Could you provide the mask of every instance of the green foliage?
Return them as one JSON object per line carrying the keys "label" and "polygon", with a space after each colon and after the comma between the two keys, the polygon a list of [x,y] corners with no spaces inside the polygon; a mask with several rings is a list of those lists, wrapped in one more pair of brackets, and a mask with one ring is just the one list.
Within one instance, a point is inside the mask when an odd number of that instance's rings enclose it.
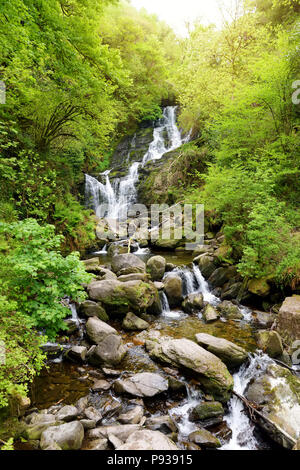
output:
{"label": "green foliage", "polygon": [[1,356],[0,379],[0,408],[7,406],[10,397],[17,394],[22,396],[26,395],[28,384],[41,369],[43,365],[45,357],[40,348],[44,338],[33,331],[31,319],[18,311],[18,306],[17,302],[10,301],[5,297],[0,295],[0,332]]}
{"label": "green foliage", "polygon": [[7,442],[1,446],[0,450],[5,451],[10,450],[8,451],[13,450],[14,450],[14,448],[13,444],[14,440],[13,438],[9,438]]}
{"label": "green foliage", "polygon": [[63,237],[55,234],[53,226],[49,225],[40,226],[34,219],[28,219],[24,221],[9,224],[3,223],[0,227],[0,234],[6,237],[9,245],[8,251],[1,256],[1,281],[2,289],[9,297],[17,302],[19,310],[30,317],[33,325],[42,330],[52,339],[58,331],[65,328],[63,320],[70,312],[61,302],[62,297],[68,297],[75,301],[81,301],[86,297],[81,284],[91,281],[91,276],[85,272],[84,265],[80,262],[78,253],[74,252],[64,258],[60,252],[60,245]]}

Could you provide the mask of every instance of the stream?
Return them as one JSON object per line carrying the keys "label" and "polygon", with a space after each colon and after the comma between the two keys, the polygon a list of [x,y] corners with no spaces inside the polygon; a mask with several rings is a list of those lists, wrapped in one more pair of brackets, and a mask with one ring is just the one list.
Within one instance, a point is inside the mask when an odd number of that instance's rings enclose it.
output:
{"label": "stream", "polygon": [[[219,319],[212,323],[204,323],[201,313],[187,314],[179,309],[170,309],[167,296],[161,291],[162,313],[151,323],[151,328],[173,338],[185,338],[194,340],[195,333],[206,333],[232,341],[245,349],[249,354],[249,361],[233,373],[235,390],[242,395],[249,382],[272,360],[256,351],[256,344],[254,338],[256,327],[252,321],[251,309],[239,305],[243,318],[236,320]],[[108,216],[114,218],[122,217],[130,204],[136,202],[137,195],[136,186],[139,176],[139,169],[151,160],[160,159],[165,153],[182,145],[188,137],[184,139],[176,124],[176,107],[166,107],[163,111],[163,116],[153,128],[153,139],[142,160],[131,163],[126,177],[110,179],[110,170],[103,173],[99,179],[86,174],[86,203],[97,213],[100,203],[106,203],[108,207]],[[48,369],[35,379],[31,391],[32,405],[42,410],[63,400],[63,404],[71,404],[89,393],[91,385],[89,373],[93,368],[87,365],[80,366],[64,360],[59,356],[52,361]],[[222,442],[221,450],[240,450],[271,449],[275,445],[253,425],[244,410],[243,405],[234,395],[225,409],[226,413],[223,423],[212,426],[211,430]],[[189,411],[201,401],[201,393],[196,382],[185,374],[179,377],[186,383],[186,391],[145,401],[145,408],[150,416],[159,416],[168,413],[178,425],[178,444],[180,448],[185,448],[184,444],[189,434],[196,429],[197,425],[189,420]],[[165,277],[179,275],[183,281],[183,294],[202,293],[205,302],[216,305],[222,301],[213,294],[197,265],[193,264],[191,252],[163,252],[158,253],[165,257],[167,262],[176,265],[175,269],[166,273]],[[134,372],[151,372],[160,371],[163,375],[165,368],[151,360],[139,339],[139,334],[122,330],[121,322],[114,320],[111,324],[121,333],[123,341],[128,345],[128,353],[117,368],[121,375]],[[79,333],[72,336],[70,341],[79,344],[82,338],[81,327],[83,320],[78,316],[75,304],[70,304],[71,318],[79,327]],[[111,259],[107,252],[107,245],[101,250],[90,254],[90,257],[99,256],[101,265],[109,265]],[[153,254],[149,249],[138,247],[134,254],[146,262]],[[106,400],[124,400],[111,391],[106,393]],[[115,423],[114,417],[107,422]]]}

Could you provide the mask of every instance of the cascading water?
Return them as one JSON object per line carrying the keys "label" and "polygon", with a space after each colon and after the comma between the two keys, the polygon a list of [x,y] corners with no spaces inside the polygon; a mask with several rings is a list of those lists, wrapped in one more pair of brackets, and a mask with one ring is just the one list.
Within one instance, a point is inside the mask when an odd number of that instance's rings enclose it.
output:
{"label": "cascading water", "polygon": [[[247,415],[244,409],[242,401],[235,396],[233,396],[229,404],[229,413],[225,418],[228,425],[232,431],[232,436],[230,441],[222,447],[222,450],[252,450],[259,449],[259,444],[253,433],[254,427]],[[258,353],[249,356],[250,364],[248,365],[244,364],[236,374],[234,374],[234,391],[243,396],[246,389],[251,380],[259,376],[264,373],[270,364],[275,363],[266,354]]]}
{"label": "cascading water", "polygon": [[[176,124],[176,107],[169,106],[163,109],[163,116],[158,122],[153,131],[153,140],[150,145],[148,150],[144,156],[142,162],[134,162],[130,167],[128,173],[124,178],[116,179],[112,186],[109,176],[110,171],[106,171],[102,175],[105,179],[105,185],[89,175],[86,175],[86,184],[85,188],[86,200],[86,205],[91,208],[96,212],[102,202],[108,205],[106,216],[112,219],[117,219],[124,220],[126,216],[128,206],[136,201],[136,184],[138,180],[140,166],[144,166],[148,161],[160,159],[166,152],[176,149],[184,143],[187,139],[182,139],[181,134]],[[135,143],[135,136],[130,144],[132,148]]]}

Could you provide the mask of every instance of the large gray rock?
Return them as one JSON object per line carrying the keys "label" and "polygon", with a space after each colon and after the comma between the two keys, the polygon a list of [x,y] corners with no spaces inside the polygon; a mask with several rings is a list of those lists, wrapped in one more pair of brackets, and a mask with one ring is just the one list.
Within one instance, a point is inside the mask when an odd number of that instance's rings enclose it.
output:
{"label": "large gray rock", "polygon": [[204,429],[200,429],[196,431],[195,431],[189,435],[189,440],[194,443],[200,445],[200,447],[207,448],[214,448],[221,447],[221,444],[219,440],[210,432]]}
{"label": "large gray rock", "polygon": [[227,366],[237,366],[243,363],[247,359],[248,355],[244,349],[237,345],[225,339],[216,337],[205,333],[199,333],[195,335],[197,343],[204,347],[210,352],[214,354],[220,358]]}
{"label": "large gray rock", "polygon": [[56,417],[58,420],[68,422],[75,420],[78,414],[79,414],[78,410],[75,406],[69,405],[67,405],[63,407],[57,412]]}
{"label": "large gray rock", "polygon": [[149,327],[149,323],[138,317],[134,314],[131,312],[129,312],[124,319],[122,325],[125,330],[144,330],[148,328]]}
{"label": "large gray rock", "polygon": [[275,331],[261,330],[256,333],[257,344],[259,348],[273,358],[281,356],[283,353],[283,347],[281,338],[279,334]]}
{"label": "large gray rock", "polygon": [[80,312],[84,314],[85,316],[90,317],[97,317],[103,321],[107,321],[110,319],[105,311],[105,309],[98,303],[90,300],[86,300],[80,304]]}
{"label": "large gray rock", "polygon": [[279,311],[278,320],[278,325],[277,327],[278,331],[284,340],[290,345],[296,340],[300,340],[300,295],[294,295],[291,297],[287,297],[284,301]]}
{"label": "large gray rock", "polygon": [[228,319],[241,319],[244,317],[243,316],[238,306],[231,302],[227,300],[223,300],[217,307],[218,311],[220,311],[221,315]]}
{"label": "large gray rock", "polygon": [[178,450],[178,448],[174,442],[170,440],[167,436],[158,431],[144,430],[133,432],[126,441],[127,442],[116,449],[119,450],[152,450],[156,451],[165,450]]}
{"label": "large gray rock", "polygon": [[133,254],[129,253],[130,254],[122,254],[114,256],[111,263],[112,271],[118,275],[125,275],[133,273],[142,273],[146,271],[146,266],[144,262],[138,257]]}
{"label": "large gray rock", "polygon": [[182,300],[182,279],[178,276],[173,274],[169,276],[164,280],[165,290],[165,292],[167,296],[170,307],[175,307],[180,305]]}
{"label": "large gray rock", "polygon": [[107,336],[112,335],[118,335],[117,331],[109,325],[98,318],[96,317],[92,317],[90,318],[89,318],[86,325],[86,329],[87,335],[92,342],[96,344],[100,344]]}
{"label": "large gray rock", "polygon": [[300,426],[300,379],[294,375],[288,370],[273,363],[268,366],[266,372],[262,372],[251,382],[246,391],[245,395],[248,400],[259,405],[262,415],[269,419],[267,423],[264,419],[259,419],[258,423],[270,436],[275,441],[284,447],[289,449],[293,448],[299,438]]}
{"label": "large gray rock", "polygon": [[50,414],[44,414],[38,413],[33,415],[30,419],[30,423],[26,426],[25,431],[26,438],[29,440],[33,440],[40,439],[41,433],[49,427],[60,423],[56,423],[56,418],[54,415]]}
{"label": "large gray rock", "polygon": [[152,397],[165,391],[168,390],[168,381],[158,374],[154,373],[145,372],[143,373],[139,373],[127,379],[123,380],[122,379],[118,380],[114,383],[114,388],[117,393],[126,393],[134,396],[143,397]]}
{"label": "large gray rock", "polygon": [[96,346],[94,345],[88,353],[88,362],[96,366],[102,365],[111,366],[116,365],[120,363],[124,357],[127,351],[123,344],[121,337],[112,333],[111,335],[106,336],[102,342]]}
{"label": "large gray rock", "polygon": [[166,262],[165,258],[161,256],[154,256],[147,261],[146,268],[147,270],[150,274],[152,280],[155,281],[160,281],[163,277],[165,272]]}
{"label": "large gray rock", "polygon": [[185,297],[184,302],[183,300],[182,306],[183,310],[188,313],[199,312],[203,307],[203,295],[200,293],[192,293]]}
{"label": "large gray rock", "polygon": [[119,414],[118,421],[119,421],[123,424],[139,424],[144,414],[144,410],[142,406],[138,405],[132,409],[127,412],[120,415]]}
{"label": "large gray rock", "polygon": [[146,347],[152,358],[177,366],[189,369],[199,375],[199,379],[205,389],[210,392],[221,401],[227,401],[231,394],[233,387],[233,379],[224,363],[220,359],[192,341],[184,338],[180,339],[172,339],[168,337],[161,337],[158,339],[146,341]]}
{"label": "large gray rock", "polygon": [[189,418],[191,422],[200,421],[215,420],[215,423],[222,422],[223,417],[225,412],[221,403],[219,402],[203,402],[198,404],[195,408],[192,409],[189,415]]}
{"label": "large gray rock", "polygon": [[88,287],[89,297],[93,300],[99,300],[104,306],[106,311],[115,316],[118,315],[123,315],[130,311],[137,313],[144,312],[154,304],[158,297],[158,292],[153,283],[146,283],[140,280],[123,282],[116,280],[106,281],[92,282]]}
{"label": "large gray rock", "polygon": [[118,424],[116,425],[112,425],[102,426],[91,430],[87,432],[88,439],[94,439],[107,438],[112,435],[124,443],[130,436],[130,435],[142,429],[140,425],[136,424],[130,424],[122,425]]}
{"label": "large gray rock", "polygon": [[44,431],[41,436],[40,447],[44,450],[48,447],[54,443],[58,445],[62,450],[80,450],[84,436],[84,429],[82,425],[79,421],[75,421],[58,426],[51,427]]}

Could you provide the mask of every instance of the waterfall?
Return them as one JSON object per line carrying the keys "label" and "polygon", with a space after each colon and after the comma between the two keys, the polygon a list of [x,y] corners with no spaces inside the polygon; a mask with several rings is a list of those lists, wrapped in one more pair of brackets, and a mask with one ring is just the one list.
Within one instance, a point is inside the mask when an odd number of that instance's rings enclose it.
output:
{"label": "waterfall", "polygon": [[204,301],[205,301],[213,305],[216,305],[219,301],[219,299],[214,295],[210,292],[209,286],[207,282],[204,278],[199,268],[196,264],[193,264],[193,272],[196,280],[198,292],[202,293]]}
{"label": "waterfall", "polygon": [[[181,137],[181,134],[176,124],[176,107],[170,106],[163,109],[163,116],[158,122],[153,131],[153,139],[148,149],[141,162],[134,162],[130,167],[128,173],[124,178],[116,179],[112,185],[109,177],[110,171],[107,171],[101,174],[105,179],[105,185],[89,175],[85,176],[86,180],[85,193],[86,205],[91,208],[96,212],[101,202],[108,205],[107,216],[112,219],[117,219],[124,220],[126,216],[128,207],[136,201],[136,186],[139,176],[139,170],[140,166],[144,166],[148,161],[160,159],[166,152],[173,150],[181,146],[184,141]],[[134,147],[136,136],[134,136],[131,143],[131,148]],[[128,162],[130,155],[130,151],[127,158]]]}
{"label": "waterfall", "polygon": [[[232,436],[228,444],[223,446],[221,450],[254,450],[259,448],[258,442],[253,433],[254,429],[254,425],[252,424],[245,411],[243,403],[234,395],[229,402],[229,414],[224,418],[232,431]],[[237,373],[234,374],[234,390],[241,395],[244,395],[246,389],[251,380],[265,372],[267,368],[273,361],[265,354],[259,353],[257,354],[249,355],[250,363],[249,365],[244,364]]]}

